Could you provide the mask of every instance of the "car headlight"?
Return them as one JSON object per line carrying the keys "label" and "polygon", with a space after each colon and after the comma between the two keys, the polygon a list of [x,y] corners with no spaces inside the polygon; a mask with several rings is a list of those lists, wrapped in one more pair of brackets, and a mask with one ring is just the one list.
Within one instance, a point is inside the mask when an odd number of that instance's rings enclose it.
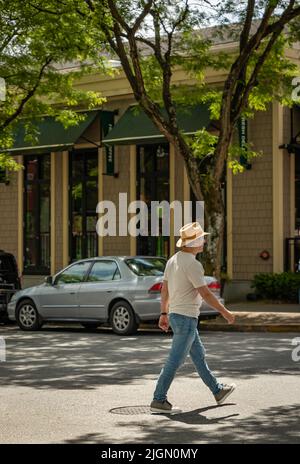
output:
{"label": "car headlight", "polygon": [[19,291],[17,291],[17,292],[13,294],[10,300],[11,302],[17,299],[18,297]]}

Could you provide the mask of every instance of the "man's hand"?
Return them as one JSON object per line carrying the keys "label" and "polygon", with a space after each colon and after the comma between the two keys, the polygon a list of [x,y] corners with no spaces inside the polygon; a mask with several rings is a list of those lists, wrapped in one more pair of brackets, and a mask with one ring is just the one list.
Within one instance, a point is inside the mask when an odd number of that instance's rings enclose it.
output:
{"label": "man's hand", "polygon": [[209,305],[215,309],[226,319],[229,324],[233,324],[235,321],[235,316],[231,312],[226,309],[224,305],[220,303],[220,302],[215,295],[211,292],[207,286],[202,286],[198,288],[198,291],[201,296]]}
{"label": "man's hand", "polygon": [[159,321],[159,328],[166,332],[168,331],[169,327],[169,322],[168,315],[161,315]]}
{"label": "man's hand", "polygon": [[224,313],[223,317],[227,320],[228,324],[234,324],[235,320],[235,315],[229,311],[227,309],[226,313]]}

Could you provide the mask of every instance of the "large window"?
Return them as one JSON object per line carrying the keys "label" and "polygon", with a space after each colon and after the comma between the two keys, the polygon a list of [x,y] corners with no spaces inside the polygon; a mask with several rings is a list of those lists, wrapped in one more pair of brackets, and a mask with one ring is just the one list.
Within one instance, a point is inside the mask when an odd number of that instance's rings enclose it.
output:
{"label": "large window", "polygon": [[40,274],[48,274],[50,270],[50,154],[42,154],[44,155],[24,156],[25,173],[24,186],[24,256],[25,260],[24,265],[24,273]]}
{"label": "large window", "polygon": [[[169,201],[169,144],[157,144],[155,145],[146,145],[137,147],[137,199],[142,200],[147,204],[149,213],[148,226],[149,236],[137,236],[137,253],[141,255],[169,256],[169,237],[162,236],[162,229],[160,220],[160,231],[159,236],[150,237],[151,231],[150,225],[151,215],[151,201]],[[161,213],[158,209],[158,215]]]}
{"label": "large window", "polygon": [[98,201],[98,151],[93,149],[84,151],[82,150],[72,152],[70,158],[70,230],[70,255],[72,261],[84,258],[92,257],[98,255],[98,243],[96,229],[97,218],[96,209]]}

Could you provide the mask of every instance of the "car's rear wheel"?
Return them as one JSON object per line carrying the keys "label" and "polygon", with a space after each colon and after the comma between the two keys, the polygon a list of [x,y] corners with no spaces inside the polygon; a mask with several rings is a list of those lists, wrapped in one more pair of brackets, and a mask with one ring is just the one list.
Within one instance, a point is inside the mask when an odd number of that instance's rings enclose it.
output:
{"label": "car's rear wheel", "polygon": [[128,335],[136,333],[138,326],[134,312],[130,305],[125,301],[120,301],[115,303],[111,310],[110,317],[110,323],[112,328],[114,332],[120,335]]}
{"label": "car's rear wheel", "polygon": [[98,323],[92,323],[86,322],[88,323],[83,322],[85,323],[81,323],[81,324],[85,329],[90,330],[96,329],[98,328],[100,324]]}
{"label": "car's rear wheel", "polygon": [[20,329],[27,331],[39,330],[42,325],[42,321],[40,316],[32,300],[27,299],[22,301],[18,307],[16,319]]}

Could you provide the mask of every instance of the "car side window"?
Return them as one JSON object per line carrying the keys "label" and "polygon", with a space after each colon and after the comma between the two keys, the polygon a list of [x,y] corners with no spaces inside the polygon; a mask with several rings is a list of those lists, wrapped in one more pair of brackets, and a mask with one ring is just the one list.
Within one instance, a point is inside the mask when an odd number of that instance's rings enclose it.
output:
{"label": "car side window", "polygon": [[92,267],[86,282],[99,282],[115,280],[119,280],[121,277],[119,269],[116,262],[112,261],[96,261]]}
{"label": "car side window", "polygon": [[84,279],[89,268],[91,263],[87,261],[84,262],[78,263],[77,263],[71,266],[60,274],[59,275],[55,280],[55,284],[62,284],[81,283]]}

